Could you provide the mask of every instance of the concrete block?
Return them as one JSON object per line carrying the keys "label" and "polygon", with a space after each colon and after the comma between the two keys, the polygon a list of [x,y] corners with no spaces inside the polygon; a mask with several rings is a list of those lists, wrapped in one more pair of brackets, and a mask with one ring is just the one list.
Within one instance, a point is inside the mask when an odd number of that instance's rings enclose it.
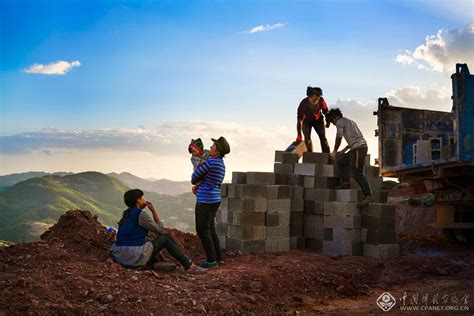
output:
{"label": "concrete block", "polygon": [[324,202],[324,206],[323,207],[324,211],[324,215],[329,216],[334,215],[342,216],[351,215],[361,215],[360,212],[359,208],[357,207],[357,203],[353,202]]}
{"label": "concrete block", "polygon": [[263,214],[265,214],[265,225],[268,226],[274,226],[289,225],[290,223],[290,213],[288,212],[268,212]]}
{"label": "concrete block", "polygon": [[249,241],[241,240],[234,240],[233,245],[234,243],[234,250],[239,250],[243,252],[244,253],[264,253],[265,251],[265,240],[253,240]]}
{"label": "concrete block", "polygon": [[293,199],[298,199],[303,200],[304,198],[304,188],[299,186],[293,186]]}
{"label": "concrete block", "polygon": [[375,217],[362,215],[362,228],[365,228],[372,231],[395,231],[395,219],[392,217]]}
{"label": "concrete block", "polygon": [[340,184],[340,180],[339,178],[331,177],[316,177],[315,180],[315,184],[314,188],[319,189],[333,189],[336,187]]}
{"label": "concrete block", "polygon": [[322,253],[325,254],[349,255],[362,255],[363,251],[362,250],[362,242],[344,241],[322,241]]}
{"label": "concrete block", "polygon": [[228,189],[227,191],[229,184],[230,183],[223,183],[221,186],[221,197],[227,197],[228,193]]}
{"label": "concrete block", "polygon": [[236,211],[229,211],[228,214],[228,218],[229,224],[233,225],[246,226],[264,226],[266,221],[265,217],[266,213],[262,212],[256,212]]}
{"label": "concrete block", "polygon": [[285,174],[275,174],[275,184],[278,185],[288,185],[288,179],[289,175]]}
{"label": "concrete block", "polygon": [[275,160],[273,161],[280,163],[298,163],[299,159],[300,158],[296,155],[290,152],[280,151],[275,151]]}
{"label": "concrete block", "polygon": [[293,196],[293,186],[285,185],[267,185],[266,188],[266,198],[269,199],[291,199]]}
{"label": "concrete block", "polygon": [[327,153],[319,153],[311,152],[307,152],[303,154],[303,163],[311,163],[323,165],[323,164],[327,164],[329,160],[329,154]]}
{"label": "concrete block", "polygon": [[305,238],[303,237],[290,237],[290,250],[301,250],[305,249]]}
{"label": "concrete block", "polygon": [[371,158],[370,154],[368,154],[365,156],[365,160],[364,162],[365,166],[370,166],[371,164]]}
{"label": "concrete block", "polygon": [[228,223],[228,212],[230,212],[226,209],[221,209],[216,212],[216,219],[217,223]]}
{"label": "concrete block", "polygon": [[361,229],[354,229],[334,228],[326,228],[325,231],[324,238],[325,240],[336,241],[347,241],[360,242],[361,240]]}
{"label": "concrete block", "polygon": [[[303,224],[304,222],[304,217],[305,217],[303,212],[290,212],[289,215],[289,219],[290,219],[289,223],[293,225],[299,224]],[[285,213],[283,214],[287,214],[289,213]]]}
{"label": "concrete block", "polygon": [[218,223],[214,225],[216,226],[215,227],[217,235],[222,236],[227,236],[228,234],[228,224],[226,223]]}
{"label": "concrete block", "polygon": [[221,202],[219,206],[219,210],[228,210],[228,198],[226,197],[222,197]]}
{"label": "concrete block", "polygon": [[325,202],[334,201],[336,200],[336,190],[328,189],[305,189],[304,198],[306,200],[313,200]]}
{"label": "concrete block", "polygon": [[392,244],[396,242],[396,233],[393,231],[377,231],[369,230],[365,228],[361,228],[361,241],[366,243],[373,244]]}
{"label": "concrete block", "polygon": [[291,175],[288,175],[288,185],[292,185],[303,186],[304,184],[304,176],[295,174]]}
{"label": "concrete block", "polygon": [[376,203],[387,203],[388,199],[388,191],[386,190],[374,190],[370,193],[372,193],[372,197],[373,197]]}
{"label": "concrete block", "polygon": [[278,252],[288,252],[290,249],[290,239],[289,237],[287,238],[283,238],[279,240],[278,245]]}
{"label": "concrete block", "polygon": [[290,212],[291,206],[291,199],[275,199],[273,200],[267,200],[266,203],[267,204],[266,211],[269,212]]}
{"label": "concrete block", "polygon": [[366,164],[365,166],[365,170],[364,171],[367,178],[377,177],[381,176],[379,174],[379,167],[371,166]]}
{"label": "concrete block", "polygon": [[304,200],[304,213],[307,214],[323,214],[323,202],[318,201]]}
{"label": "concrete block", "polygon": [[318,239],[310,238],[305,238],[305,247],[306,249],[319,252],[322,248],[322,240]]}
{"label": "concrete block", "polygon": [[341,178],[349,179],[351,176],[351,172],[350,167],[339,167],[339,166],[333,171],[335,172],[335,176]]}
{"label": "concrete block", "polygon": [[266,227],[264,226],[243,226],[229,225],[228,228],[228,237],[233,239],[240,240],[264,240],[266,235]]}
{"label": "concrete block", "polygon": [[361,210],[361,214],[363,215],[375,217],[390,217],[394,218],[395,216],[395,212],[396,206],[391,204],[375,203],[370,203],[368,207]]}
{"label": "concrete block", "polygon": [[247,176],[246,181],[247,184],[266,185],[275,184],[275,174],[270,172],[247,172]]}
{"label": "concrete block", "polygon": [[290,211],[293,212],[303,212],[304,210],[304,200],[302,199],[291,199],[290,204]]}
{"label": "concrete block", "polygon": [[240,187],[241,194],[240,192],[240,197],[245,198],[257,199],[260,198],[266,198],[266,186],[264,185],[257,185],[247,184],[245,185],[238,185],[237,187],[237,191],[238,191]]}
{"label": "concrete block", "polygon": [[294,174],[298,175],[309,176],[316,176],[318,173],[318,169],[319,171],[318,165],[317,165],[313,163],[300,163],[294,165]]}
{"label": "concrete block", "polygon": [[361,216],[325,216],[324,219],[324,227],[331,228],[361,228]]}
{"label": "concrete block", "polygon": [[267,226],[266,229],[266,238],[264,239],[272,239],[289,238],[289,225],[284,225],[286,226]]}
{"label": "concrete block", "polygon": [[300,236],[304,236],[304,223],[300,223],[296,224],[290,224],[290,237]]}
{"label": "concrete block", "polygon": [[310,238],[323,239],[324,235],[324,221],[323,216],[319,215],[306,215],[305,218],[303,232],[304,230],[304,236]]}
{"label": "concrete block", "polygon": [[227,236],[218,236],[220,247],[221,249],[226,250],[227,242]]}
{"label": "concrete block", "polygon": [[343,189],[341,190],[337,190],[336,196],[336,200],[339,202],[357,202],[361,200],[362,198],[362,192],[358,190],[350,189]]}
{"label": "concrete block", "polygon": [[242,185],[234,184],[230,184],[227,189],[228,193],[228,198],[241,198],[242,191],[241,186]]}
{"label": "concrete block", "polygon": [[321,177],[336,177],[338,176],[336,172],[337,170],[335,169],[337,169],[335,165],[322,165],[322,168]]}
{"label": "concrete block", "polygon": [[229,198],[229,209],[230,211],[253,212],[265,212],[267,208],[267,201],[268,200],[259,198],[260,199],[237,199]]}
{"label": "concrete block", "polygon": [[275,163],[274,166],[274,173],[277,174],[293,174],[294,166],[294,164],[292,163]]}
{"label": "concrete block", "polygon": [[285,252],[289,251],[290,247],[290,238],[282,238],[280,239],[269,239],[265,240],[265,252],[268,253]]}
{"label": "concrete block", "polygon": [[[383,177],[371,177],[373,178],[366,177],[366,179],[369,185],[369,187],[371,191],[380,190],[382,189],[383,181]],[[360,189],[360,187],[356,180],[353,178],[351,178],[350,181],[350,185],[351,189]]]}
{"label": "concrete block", "polygon": [[244,172],[232,172],[232,184],[246,184],[246,173]]}
{"label": "concrete block", "polygon": [[400,248],[398,244],[379,244],[377,245],[365,243],[363,245],[363,255],[365,256],[377,258],[397,257],[399,256]]}
{"label": "concrete block", "polygon": [[309,189],[315,188],[316,182],[316,177],[314,176],[304,176],[304,182],[303,187],[306,188],[311,188]]}

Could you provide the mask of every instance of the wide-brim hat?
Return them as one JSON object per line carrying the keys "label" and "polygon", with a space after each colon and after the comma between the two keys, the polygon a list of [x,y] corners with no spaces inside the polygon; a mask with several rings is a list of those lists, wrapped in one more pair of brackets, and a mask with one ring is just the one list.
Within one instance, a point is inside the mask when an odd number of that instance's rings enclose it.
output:
{"label": "wide-brim hat", "polygon": [[226,155],[226,154],[230,153],[230,146],[227,141],[223,136],[222,136],[217,139],[211,138],[211,139],[214,143],[215,144],[217,149],[221,155],[222,156]]}

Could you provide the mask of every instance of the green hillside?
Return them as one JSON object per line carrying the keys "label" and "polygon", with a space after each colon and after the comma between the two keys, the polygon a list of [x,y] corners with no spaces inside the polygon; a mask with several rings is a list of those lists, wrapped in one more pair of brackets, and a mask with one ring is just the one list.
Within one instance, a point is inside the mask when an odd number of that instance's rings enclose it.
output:
{"label": "green hillside", "polygon": [[[125,208],[123,201],[123,194],[128,189],[121,181],[98,172],[86,172],[61,177],[51,175],[30,179],[16,184],[0,193],[0,239],[17,242],[37,240],[48,225],[55,223],[60,216],[68,210],[77,208],[89,210],[94,214],[98,215],[100,221],[107,225],[115,226]],[[194,214],[192,210],[194,206],[194,196],[190,194],[174,197],[145,192],[145,197],[153,202],[166,225],[192,231],[194,227]]]}

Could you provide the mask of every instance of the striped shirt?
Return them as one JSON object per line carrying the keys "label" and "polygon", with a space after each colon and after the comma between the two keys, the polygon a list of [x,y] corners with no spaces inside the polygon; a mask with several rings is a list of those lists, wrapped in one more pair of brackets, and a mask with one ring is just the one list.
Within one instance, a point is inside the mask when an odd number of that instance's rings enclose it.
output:
{"label": "striped shirt", "polygon": [[225,174],[225,167],[223,159],[219,157],[212,158],[212,157],[207,160],[199,167],[195,171],[192,175],[192,184],[196,184],[198,181],[202,180],[198,188],[196,195],[197,197],[196,202],[201,203],[214,203],[221,202],[221,185],[223,181]]}

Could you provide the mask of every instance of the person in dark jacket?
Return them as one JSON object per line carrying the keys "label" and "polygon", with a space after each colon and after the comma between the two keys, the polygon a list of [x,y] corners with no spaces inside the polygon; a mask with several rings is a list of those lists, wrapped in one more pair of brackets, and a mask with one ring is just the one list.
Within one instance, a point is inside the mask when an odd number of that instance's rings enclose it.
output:
{"label": "person in dark jacket", "polygon": [[311,139],[311,130],[314,128],[319,137],[322,150],[323,153],[329,153],[330,149],[326,138],[325,131],[324,114],[328,113],[328,108],[323,96],[322,98],[323,93],[321,88],[308,86],[306,91],[307,97],[300,102],[297,112],[297,137],[296,141],[298,142],[302,141],[302,136],[301,132],[303,132],[308,153],[313,151],[313,147]]}
{"label": "person in dark jacket", "polygon": [[[199,273],[203,271],[200,267],[195,264],[185,255],[172,237],[168,234],[164,232],[164,224],[160,221],[159,216],[151,202],[145,200],[143,191],[137,189],[127,191],[124,195],[124,201],[128,208],[124,212],[119,224],[116,242],[112,246],[112,254],[116,261],[122,265],[127,266],[143,266],[147,265],[152,267],[156,262],[156,258],[160,251],[164,248],[184,267],[185,271],[192,273]],[[159,236],[150,241],[147,236],[150,230]],[[152,216],[144,210],[147,206]]]}
{"label": "person in dark jacket", "polygon": [[219,263],[223,262],[222,254],[218,237],[216,233],[214,223],[216,214],[221,202],[221,187],[225,174],[225,165],[223,159],[230,151],[230,147],[227,141],[223,136],[218,139],[212,139],[213,144],[210,149],[210,157],[200,166],[193,172],[191,183],[195,184],[201,181],[196,193],[195,219],[196,223],[196,230],[206,253],[207,261],[201,264],[200,267],[205,269],[217,267]]}

